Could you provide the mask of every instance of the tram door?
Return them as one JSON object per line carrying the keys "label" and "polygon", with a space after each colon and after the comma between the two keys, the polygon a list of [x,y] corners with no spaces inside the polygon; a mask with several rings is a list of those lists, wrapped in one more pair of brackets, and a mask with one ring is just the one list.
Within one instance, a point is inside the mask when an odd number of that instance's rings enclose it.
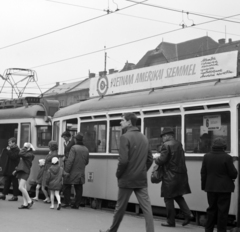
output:
{"label": "tram door", "polygon": [[8,139],[12,137],[15,137],[17,140],[18,128],[18,124],[0,124],[0,151],[1,153],[4,147],[5,149],[8,145]]}

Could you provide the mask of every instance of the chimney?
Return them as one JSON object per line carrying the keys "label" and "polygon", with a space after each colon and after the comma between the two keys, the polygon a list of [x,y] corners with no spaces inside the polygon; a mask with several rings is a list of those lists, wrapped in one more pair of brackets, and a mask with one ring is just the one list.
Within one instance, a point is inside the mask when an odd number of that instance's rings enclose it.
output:
{"label": "chimney", "polygon": [[107,71],[100,71],[99,74],[99,76],[103,76],[107,74]]}
{"label": "chimney", "polygon": [[56,86],[59,86],[60,82],[56,82]]}
{"label": "chimney", "polygon": [[224,39],[219,39],[218,41],[220,45],[226,44],[225,43],[225,39],[223,38]]}
{"label": "chimney", "polygon": [[109,74],[113,74],[114,73],[114,69],[109,69]]}
{"label": "chimney", "polygon": [[89,73],[89,78],[94,78],[95,77],[95,73]]}
{"label": "chimney", "polygon": [[229,39],[229,43],[232,43],[232,39],[230,37]]}

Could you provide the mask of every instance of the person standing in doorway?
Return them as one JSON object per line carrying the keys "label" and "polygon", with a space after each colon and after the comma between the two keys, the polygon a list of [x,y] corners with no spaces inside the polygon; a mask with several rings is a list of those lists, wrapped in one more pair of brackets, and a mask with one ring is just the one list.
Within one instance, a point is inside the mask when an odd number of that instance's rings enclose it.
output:
{"label": "person standing in doorway", "polygon": [[130,196],[134,192],[138,200],[144,215],[146,223],[146,232],[154,232],[154,225],[151,204],[148,193],[147,172],[151,166],[153,161],[152,153],[149,148],[149,144],[147,139],[139,130],[136,126],[137,116],[133,113],[125,113],[122,118],[121,125],[122,129],[127,132],[120,137],[119,159],[118,166],[116,176],[118,180],[118,198],[113,218],[112,224],[108,230],[104,231],[100,230],[100,232],[117,232],[124,215]]}
{"label": "person standing in doorway", "polygon": [[71,149],[71,148],[75,143],[73,138],[72,140],[71,133],[68,131],[64,131],[66,132],[63,132],[61,136],[64,140],[64,155],[63,159],[64,163],[65,163],[69,155],[69,153]]}
{"label": "person standing in doorway", "polygon": [[226,148],[227,148],[225,140],[221,138],[216,138],[213,142],[212,147],[212,151],[204,155],[201,171],[201,189],[207,192],[207,197],[209,206],[207,209],[207,221],[205,227],[205,232],[213,232],[214,230],[215,222],[217,222],[217,232],[226,232],[227,230],[228,214],[230,206],[231,198],[231,193],[235,190],[234,181],[237,177],[238,173],[233,163],[232,155],[231,156],[225,152]]}
{"label": "person standing in doorway", "polygon": [[[89,152],[86,146],[84,146],[83,141],[83,136],[81,133],[77,133],[77,134],[74,139],[75,139],[75,145],[71,147],[68,158],[67,158],[64,166],[64,170],[66,173],[66,175],[64,179],[64,198],[65,204],[61,206],[64,208],[70,207],[74,209],[78,209],[80,205],[82,197],[83,189],[83,185],[85,182],[85,168],[87,164],[88,166],[89,160]],[[73,204],[72,206],[70,201],[71,191],[71,187],[73,184],[75,191],[75,200]]]}
{"label": "person standing in doorway", "polygon": [[13,173],[18,165],[20,160],[19,153],[20,150],[16,143],[16,138],[13,137],[8,140],[8,146],[7,148],[3,150],[3,154],[1,154],[6,156],[6,160],[5,164],[3,168],[3,173],[4,179],[5,179],[3,192],[1,196],[0,195],[0,199],[4,200],[6,199],[6,195],[8,195],[10,189],[11,183],[13,187],[13,197],[8,200],[11,201],[18,201],[18,179],[13,174]]}
{"label": "person standing in doorway", "polygon": [[160,135],[163,141],[163,144],[160,151],[160,156],[156,158],[155,163],[163,167],[163,177],[161,189],[161,197],[163,197],[166,205],[167,215],[167,222],[162,224],[162,226],[169,227],[175,227],[175,212],[174,201],[176,201],[184,215],[185,219],[181,226],[189,224],[193,216],[183,196],[185,194],[191,193],[188,181],[188,177],[187,170],[185,162],[185,156],[183,148],[181,142],[175,140],[174,135],[174,131],[169,128],[164,128]]}

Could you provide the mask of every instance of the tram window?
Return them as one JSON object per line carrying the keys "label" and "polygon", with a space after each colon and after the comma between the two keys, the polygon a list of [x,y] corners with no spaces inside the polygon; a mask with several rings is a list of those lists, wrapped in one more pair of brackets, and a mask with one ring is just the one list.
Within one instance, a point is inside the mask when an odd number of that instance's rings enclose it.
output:
{"label": "tram window", "polygon": [[120,141],[120,137],[122,133],[121,125],[120,124],[121,120],[113,120],[111,121],[110,122],[110,129],[109,127],[110,133],[109,132],[110,136],[109,151],[111,153],[118,153],[119,149]]}
{"label": "tram window", "polygon": [[106,152],[106,121],[101,121],[99,122],[85,122],[81,123],[80,130],[80,131],[84,136],[84,140],[83,138],[84,145],[88,148],[89,152],[97,153],[101,153]]}
{"label": "tram window", "polygon": [[55,121],[53,125],[53,140],[57,141],[59,144],[59,136],[60,126],[60,122],[59,121]]}
{"label": "tram window", "polygon": [[18,124],[0,124],[0,151],[2,151],[2,149],[7,147],[8,145],[8,139],[12,137],[15,137],[17,139]]}
{"label": "tram window", "polygon": [[161,131],[165,128],[171,128],[175,133],[175,138],[179,141],[181,141],[181,118],[180,114],[175,116],[153,117],[144,119],[144,133],[148,139],[152,151],[158,151],[158,147],[162,144],[162,141],[160,137]]}
{"label": "tram window", "polygon": [[48,144],[51,139],[52,133],[51,128],[52,130],[51,126],[37,126],[37,146],[40,147],[48,147]]}
{"label": "tram window", "polygon": [[31,142],[30,137],[30,123],[21,123],[20,139],[20,147],[23,147],[23,144],[26,142]]}
{"label": "tram window", "polygon": [[73,118],[75,119],[66,120],[66,131],[69,131],[73,137],[74,136],[77,134],[77,128],[78,122],[77,118]]}
{"label": "tram window", "polygon": [[186,152],[193,153],[208,153],[211,149],[211,145],[214,139],[218,137],[222,137],[226,141],[227,145],[227,151],[231,151],[230,127],[230,112],[216,112],[212,113],[196,114],[185,115],[185,148]]}

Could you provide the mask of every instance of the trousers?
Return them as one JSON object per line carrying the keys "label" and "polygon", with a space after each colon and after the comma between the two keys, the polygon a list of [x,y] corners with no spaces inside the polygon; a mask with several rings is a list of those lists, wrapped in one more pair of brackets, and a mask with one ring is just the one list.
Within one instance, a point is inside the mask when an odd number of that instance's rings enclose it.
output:
{"label": "trousers", "polygon": [[213,232],[215,224],[217,224],[217,231],[220,232],[227,232],[228,215],[231,199],[231,192],[223,193],[211,192],[207,192],[207,197],[209,206],[207,209],[207,221],[205,227],[205,231],[208,232]]}
{"label": "trousers", "polygon": [[154,232],[154,227],[152,211],[150,199],[148,193],[147,188],[141,188],[131,189],[119,188],[118,193],[118,198],[114,213],[113,220],[112,224],[109,230],[109,232],[117,232],[124,215],[129,199],[132,193],[133,192],[134,192],[137,198],[144,215],[145,221],[146,232]]}
{"label": "trousers", "polygon": [[17,197],[18,195],[18,180],[15,176],[11,175],[12,176],[6,176],[4,177],[5,179],[3,193],[4,195],[8,195],[11,185],[12,182],[13,188],[13,196]]}
{"label": "trousers", "polygon": [[175,225],[175,217],[176,213],[174,205],[174,201],[176,201],[179,206],[185,217],[189,217],[191,216],[191,212],[183,196],[177,196],[173,198],[164,198],[165,203],[166,207],[167,215],[167,223],[171,225]]}
{"label": "trousers", "polygon": [[[75,184],[74,186],[73,184],[75,191],[76,195],[75,196],[75,200],[74,205],[78,207],[78,205],[79,207],[81,202],[83,191],[83,185],[81,184]],[[65,204],[66,204],[70,205],[71,201],[70,199],[71,195],[71,186],[73,185],[69,184],[65,184],[64,187],[64,192],[63,190]]]}

